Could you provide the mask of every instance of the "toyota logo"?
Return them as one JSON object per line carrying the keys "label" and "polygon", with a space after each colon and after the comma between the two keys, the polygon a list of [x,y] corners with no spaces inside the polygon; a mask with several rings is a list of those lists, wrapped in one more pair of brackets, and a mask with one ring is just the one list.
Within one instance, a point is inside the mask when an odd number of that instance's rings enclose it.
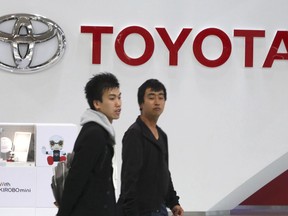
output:
{"label": "toyota logo", "polygon": [[26,73],[37,72],[53,65],[60,60],[64,53],[66,46],[66,39],[63,31],[56,23],[42,16],[27,14],[12,14],[0,17],[0,68],[10,72],[21,73]]}

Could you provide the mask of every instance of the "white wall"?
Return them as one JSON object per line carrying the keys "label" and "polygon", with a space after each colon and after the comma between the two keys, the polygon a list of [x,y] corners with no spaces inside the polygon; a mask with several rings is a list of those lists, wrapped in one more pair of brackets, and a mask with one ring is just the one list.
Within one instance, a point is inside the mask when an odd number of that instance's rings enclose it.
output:
{"label": "white wall", "polygon": [[[123,134],[139,113],[136,96],[138,86],[149,78],[158,78],[167,86],[168,98],[165,112],[158,124],[169,134],[170,156],[170,166],[175,186],[181,198],[181,202],[185,210],[194,211],[218,210],[233,208],[263,185],[275,177],[267,167],[287,152],[288,101],[287,93],[288,87],[287,60],[276,60],[271,68],[261,68],[277,31],[287,29],[287,2],[283,0],[272,1],[254,0],[230,1],[226,0],[176,1],[168,0],[124,1],[108,0],[102,1],[88,0],[82,1],[54,0],[46,1],[29,0],[24,3],[17,0],[7,2],[0,10],[0,16],[15,13],[23,13],[40,14],[56,22],[64,31],[67,38],[67,49],[62,60],[56,65],[47,70],[32,74],[14,74],[0,70],[0,122],[67,123],[79,123],[80,116],[87,106],[84,96],[83,88],[88,79],[94,74],[103,71],[113,72],[120,79],[123,98],[123,108],[120,120],[114,122],[117,135],[118,165],[121,166],[121,139]],[[141,26],[150,32],[155,42],[154,54],[148,62],[140,66],[130,66],[122,62],[115,53],[114,44],[115,38],[122,29],[134,25]],[[192,51],[193,41],[198,33],[209,27],[219,28],[229,36],[232,44],[232,53],[227,62],[219,67],[211,68],[201,65],[196,59]],[[183,28],[194,28],[178,53],[178,66],[169,66],[168,51],[154,27],[165,27],[174,41]],[[102,36],[102,64],[92,66],[92,35],[79,33],[82,25],[104,26],[114,26],[114,34]],[[233,36],[234,29],[255,29],[265,30],[265,37],[254,39],[254,66],[249,68],[244,66],[244,39]],[[208,58],[215,59],[221,54],[222,48],[220,41],[212,37],[203,42],[204,53]],[[138,56],[143,52],[143,41],[137,37],[131,37],[127,42],[127,54]],[[260,172],[265,172],[265,178],[253,183],[252,189],[246,190],[245,183]],[[234,201],[227,206],[225,198],[233,193]],[[281,52],[288,53],[283,45]],[[279,174],[287,168],[281,167]]]}

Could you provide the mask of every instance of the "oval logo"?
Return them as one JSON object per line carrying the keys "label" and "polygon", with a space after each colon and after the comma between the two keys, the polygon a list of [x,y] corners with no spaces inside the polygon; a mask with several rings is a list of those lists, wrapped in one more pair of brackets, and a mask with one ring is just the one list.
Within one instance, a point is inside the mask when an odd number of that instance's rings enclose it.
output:
{"label": "oval logo", "polygon": [[12,14],[0,17],[0,68],[10,72],[21,73],[28,73],[37,72],[53,65],[61,59],[65,51],[66,45],[66,39],[63,31],[56,23],[42,16],[29,14]]}

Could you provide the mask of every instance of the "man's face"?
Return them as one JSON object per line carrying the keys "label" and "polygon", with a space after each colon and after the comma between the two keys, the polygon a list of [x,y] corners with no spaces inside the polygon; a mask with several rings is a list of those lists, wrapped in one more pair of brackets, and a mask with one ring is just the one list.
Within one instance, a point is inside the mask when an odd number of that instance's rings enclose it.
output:
{"label": "man's face", "polygon": [[102,102],[94,100],[94,106],[96,110],[106,115],[111,124],[114,119],[118,119],[120,117],[121,107],[122,102],[121,101],[121,93],[119,88],[115,88],[111,89],[108,89],[103,92],[102,98]]}
{"label": "man's face", "polygon": [[158,118],[161,114],[163,111],[165,106],[165,102],[164,91],[162,90],[157,92],[153,91],[152,90],[151,88],[147,88],[144,95],[144,101],[140,106],[140,107],[142,111],[142,115]]}

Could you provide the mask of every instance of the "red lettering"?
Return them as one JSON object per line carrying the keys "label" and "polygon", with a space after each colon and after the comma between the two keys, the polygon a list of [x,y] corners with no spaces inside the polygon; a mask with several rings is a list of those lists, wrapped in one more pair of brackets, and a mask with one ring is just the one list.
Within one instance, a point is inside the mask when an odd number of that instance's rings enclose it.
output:
{"label": "red lettering", "polygon": [[81,26],[81,33],[92,33],[92,63],[95,64],[100,64],[101,62],[101,34],[104,33],[112,34],[113,32],[113,27],[107,26],[101,26],[103,27],[97,26]]}
{"label": "red lettering", "polygon": [[[154,50],[154,41],[152,35],[145,28],[138,26],[128,26],[117,34],[114,46],[117,55],[122,62],[132,66],[137,66],[146,63],[152,57]],[[217,67],[223,65],[230,57],[232,49],[231,41],[227,34],[220,29],[214,28],[206,28],[196,35],[192,46],[192,50],[195,57],[199,63],[207,67]],[[169,65],[171,66],[178,65],[178,54],[184,43],[192,30],[192,28],[183,28],[174,41],[173,42],[167,30],[163,27],[155,27],[156,30],[169,52]],[[262,67],[267,68],[272,67],[275,60],[288,60],[288,31],[283,30],[281,31],[277,31]],[[234,29],[234,37],[240,37],[244,38],[244,67],[254,67],[254,44],[255,38],[265,38],[265,30],[256,30]],[[92,64],[101,64],[101,40],[102,34],[113,34],[113,26],[81,26],[81,33],[92,33]],[[125,41],[130,34],[136,34],[143,38],[145,43],[144,51],[139,56],[134,58],[128,55],[125,51]],[[208,59],[203,52],[203,41],[210,36],[214,36],[222,41],[222,53],[215,59]]]}
{"label": "red lettering", "polygon": [[[210,67],[217,67],[223,64],[227,61],[230,56],[231,52],[231,46],[232,48],[231,42],[228,36],[223,31],[216,28],[209,28],[200,32],[196,37],[193,44],[193,51],[196,58],[199,62],[205,66]],[[205,38],[212,35],[217,36],[221,40],[223,48],[222,53],[218,59],[212,60],[207,59],[204,55],[202,49],[202,44]]]}
{"label": "red lettering", "polygon": [[288,50],[288,31],[277,31],[276,35],[273,41],[267,56],[265,61],[263,65],[263,67],[271,67],[275,59],[282,60],[288,59],[288,53],[278,53],[278,50],[282,41],[283,41],[287,52]]}
{"label": "red lettering", "polygon": [[192,30],[192,28],[183,28],[180,34],[176,40],[175,43],[173,43],[170,37],[165,28],[156,28],[157,31],[165,44],[169,51],[169,65],[178,65],[178,52],[181,47],[188,36]]}
{"label": "red lettering", "polygon": [[[137,26],[131,26],[122,30],[118,35],[115,42],[115,49],[118,56],[123,62],[129,65],[133,66],[137,66],[146,63],[151,57],[154,51],[154,42],[152,37],[149,32],[145,29],[141,27]],[[137,58],[134,58],[130,57],[125,53],[124,44],[127,37],[127,36],[131,34],[138,34],[142,36],[145,42],[145,49],[143,55]]]}
{"label": "red lettering", "polygon": [[239,37],[244,37],[245,39],[245,67],[253,67],[253,62],[254,44],[254,37],[265,37],[265,31],[263,30],[236,30],[238,29],[234,30],[234,36]]}

